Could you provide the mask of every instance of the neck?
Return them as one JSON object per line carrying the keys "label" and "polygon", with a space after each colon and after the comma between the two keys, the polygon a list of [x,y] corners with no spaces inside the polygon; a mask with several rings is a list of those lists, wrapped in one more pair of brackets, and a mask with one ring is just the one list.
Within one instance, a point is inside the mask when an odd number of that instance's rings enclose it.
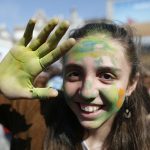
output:
{"label": "neck", "polygon": [[87,135],[84,141],[87,146],[89,150],[95,150],[99,149],[99,150],[101,149],[103,144],[111,129],[114,118],[114,116],[113,116],[102,125],[99,128],[87,130],[87,134],[85,135]]}

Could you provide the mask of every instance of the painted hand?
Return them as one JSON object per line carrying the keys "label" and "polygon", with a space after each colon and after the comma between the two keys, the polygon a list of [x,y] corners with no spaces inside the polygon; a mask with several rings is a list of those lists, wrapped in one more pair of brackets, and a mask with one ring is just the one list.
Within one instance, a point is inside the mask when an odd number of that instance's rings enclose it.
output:
{"label": "painted hand", "polygon": [[58,20],[56,19],[52,19],[44,28],[39,34],[36,39],[35,39],[31,41],[34,27],[35,26],[35,22],[34,20],[30,20],[26,27],[25,32],[23,36],[19,42],[12,48],[0,64],[0,90],[5,96],[13,99],[16,98],[38,98],[45,97],[45,98],[57,96],[57,91],[53,89],[49,88],[36,88],[33,86],[33,82],[36,76],[49,65],[53,63],[53,62],[57,60],[64,54],[75,44],[75,40],[73,39],[69,39],[64,42],[58,46],[57,46],[59,42],[67,30],[69,26],[68,22],[64,21],[57,27],[54,33],[49,36],[49,35],[57,25],[58,24]]}

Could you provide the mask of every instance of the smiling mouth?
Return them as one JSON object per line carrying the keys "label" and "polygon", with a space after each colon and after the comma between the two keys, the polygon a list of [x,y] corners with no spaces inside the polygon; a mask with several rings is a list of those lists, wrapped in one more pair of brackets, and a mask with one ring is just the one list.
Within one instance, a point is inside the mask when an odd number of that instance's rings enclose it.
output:
{"label": "smiling mouth", "polygon": [[104,105],[98,105],[90,104],[86,104],[78,103],[78,105],[80,108],[82,112],[87,113],[93,113],[98,111],[104,107]]}

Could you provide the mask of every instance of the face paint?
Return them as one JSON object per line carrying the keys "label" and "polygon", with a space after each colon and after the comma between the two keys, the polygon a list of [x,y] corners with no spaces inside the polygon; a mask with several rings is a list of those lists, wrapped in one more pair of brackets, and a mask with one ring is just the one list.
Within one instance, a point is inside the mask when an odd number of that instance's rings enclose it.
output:
{"label": "face paint", "polygon": [[108,104],[108,105],[112,106],[110,108],[112,109],[119,110],[121,107],[123,103],[125,95],[125,89],[124,91],[121,87],[118,91],[118,87],[117,89],[114,84],[113,86],[112,84],[111,88],[107,89],[102,89],[101,92],[102,97],[104,97],[104,98]]}
{"label": "face paint", "polygon": [[[94,116],[92,122],[89,121],[90,127],[94,128],[101,125],[117,112],[119,111],[123,103],[125,95],[124,95],[125,93],[123,89],[122,88],[118,89],[114,84],[113,86],[107,89],[103,88],[105,89],[100,89],[100,95],[102,100],[106,105],[107,106],[104,110],[106,111],[101,111],[100,115],[97,115],[94,119]],[[80,121],[86,126],[87,121],[85,124],[82,119]]]}
{"label": "face paint", "polygon": [[[83,118],[85,117],[86,119],[86,115],[81,117],[82,112],[80,112],[81,114],[76,113],[77,117],[79,115],[78,119],[80,120],[78,121],[86,127],[89,128],[95,128],[100,126],[108,120],[109,120],[110,117],[117,113],[120,109],[124,101],[125,93],[125,92],[122,88],[118,89],[115,85],[113,85],[109,88],[104,88],[99,90],[100,96],[106,107],[105,106],[103,111],[102,109],[99,114],[93,117],[93,115],[91,120],[90,116],[87,120]],[[91,97],[94,97],[94,95],[88,95],[88,92],[87,95],[87,101],[84,103],[89,103]],[[71,99],[73,98],[68,98],[67,96],[67,102],[71,107]],[[88,86],[91,84],[86,85]],[[91,108],[86,108],[89,109]],[[89,86],[88,88],[90,88]],[[90,93],[92,93],[91,91]]]}
{"label": "face paint", "polygon": [[125,90],[121,89],[119,89],[118,99],[116,105],[117,108],[120,109],[124,101],[125,95]]}
{"label": "face paint", "polygon": [[[114,47],[112,47],[108,42],[107,43],[105,37],[104,39],[100,39],[93,37],[90,36],[82,40],[73,47],[69,53],[71,52],[72,56],[72,59],[80,61],[78,60],[80,60],[88,55],[89,55],[94,58],[96,59],[99,58],[100,52],[102,56],[103,55],[111,54],[111,51],[115,51]],[[67,59],[67,56],[65,56],[65,59]],[[104,51],[99,51],[102,49]]]}
{"label": "face paint", "polygon": [[87,80],[86,83],[85,82],[83,89],[84,87],[84,93],[82,94],[82,98],[83,97],[90,100],[92,98],[96,96],[96,93],[95,92],[91,92],[92,87],[93,85],[92,80]]}
{"label": "face paint", "polygon": [[92,82],[89,80],[88,80],[85,85],[85,89],[87,89],[87,94],[87,95],[91,96],[88,94],[89,93],[92,86]]}
{"label": "face paint", "polygon": [[64,91],[66,95],[66,101],[71,110],[73,111],[80,123],[84,128],[91,129],[99,128],[113,116],[117,115],[116,114],[122,106],[124,99],[128,83],[129,76],[131,68],[126,57],[124,53],[124,48],[121,44],[116,42],[116,40],[113,41],[110,37],[106,38],[99,36],[90,36],[79,40],[77,44],[69,51],[65,58],[67,58],[64,63],[64,76],[69,74],[70,75],[64,78]]}
{"label": "face paint", "polygon": [[95,65],[97,66],[101,66],[99,65],[103,64],[103,59],[101,58],[97,58],[93,61],[95,61]]}

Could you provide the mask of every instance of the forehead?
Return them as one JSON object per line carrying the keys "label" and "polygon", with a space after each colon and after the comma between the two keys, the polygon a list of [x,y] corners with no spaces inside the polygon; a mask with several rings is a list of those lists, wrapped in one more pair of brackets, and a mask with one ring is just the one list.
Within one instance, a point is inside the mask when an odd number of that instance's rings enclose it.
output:
{"label": "forehead", "polygon": [[124,55],[124,48],[119,41],[116,40],[111,38],[109,35],[105,35],[103,34],[101,35],[96,35],[88,36],[78,40],[77,44],[66,54],[65,58],[66,62],[68,60],[81,60],[87,58],[85,57],[99,58],[103,57],[104,56],[111,56],[113,57],[117,55]]}

